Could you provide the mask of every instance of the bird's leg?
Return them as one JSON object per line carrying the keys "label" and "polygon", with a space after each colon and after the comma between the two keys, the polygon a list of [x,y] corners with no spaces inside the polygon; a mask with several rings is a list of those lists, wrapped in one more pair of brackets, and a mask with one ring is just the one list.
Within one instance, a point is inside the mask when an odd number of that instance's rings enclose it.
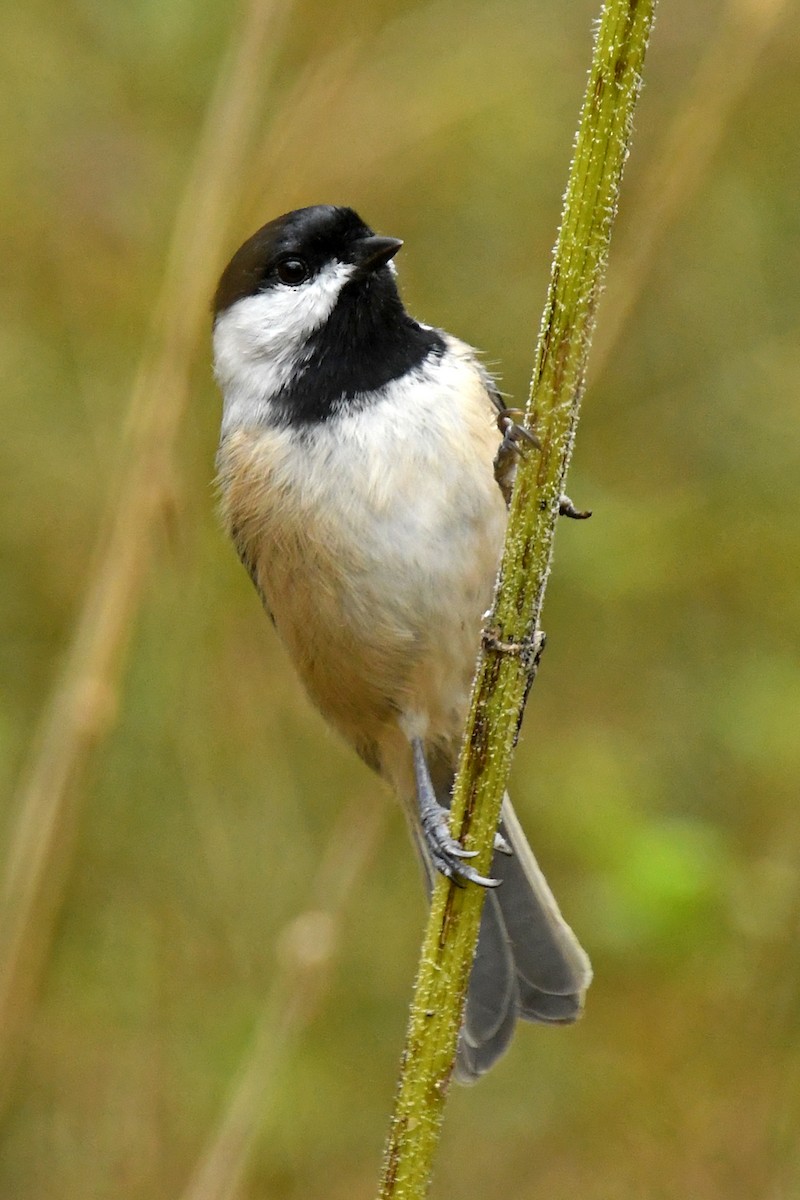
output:
{"label": "bird's leg", "polygon": [[487,887],[497,886],[499,881],[480,874],[464,860],[475,856],[477,852],[465,850],[450,834],[447,812],[438,802],[431,778],[422,742],[419,737],[411,737],[411,742],[414,766],[420,824],[431,859],[437,870],[461,886],[465,880]]}
{"label": "bird's leg", "polygon": [[[508,505],[516,471],[516,460],[525,453],[527,444],[541,450],[541,444],[535,433],[521,424],[524,415],[521,410],[507,407],[500,407],[496,418],[498,428],[503,435],[503,439],[494,460],[494,475]],[[578,510],[568,496],[564,494],[559,498],[559,514],[575,520],[587,519],[592,515],[591,510]]]}
{"label": "bird's leg", "polygon": [[516,471],[517,459],[525,453],[525,444],[540,448],[540,443],[535,434],[520,423],[524,415],[520,410],[500,406],[496,420],[498,428],[503,435],[503,439],[494,460],[494,476],[508,505]]}

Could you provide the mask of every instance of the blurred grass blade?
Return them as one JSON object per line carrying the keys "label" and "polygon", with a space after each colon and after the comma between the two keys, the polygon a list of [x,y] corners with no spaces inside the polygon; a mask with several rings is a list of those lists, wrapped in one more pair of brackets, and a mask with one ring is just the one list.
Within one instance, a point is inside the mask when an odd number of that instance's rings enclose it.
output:
{"label": "blurred grass blade", "polygon": [[261,112],[273,61],[291,6],[290,0],[251,0],[245,6],[218,74],[191,168],[177,210],[161,289],[130,400],[128,462],[99,542],[87,592],[62,668],[43,713],[39,733],[16,799],[16,817],[0,906],[0,1101],[4,1100],[31,1004],[46,957],[68,870],[81,808],[81,787],[90,753],[115,722],[127,648],[151,560],[153,531],[170,493],[174,444],[188,400],[192,357],[207,322],[208,299],[223,250],[235,195],[229,183],[241,170]]}
{"label": "blurred grass blade", "polygon": [[278,1098],[277,1084],[280,1072],[304,1028],[311,1022],[324,997],[346,907],[356,885],[378,845],[388,809],[385,804],[367,803],[360,797],[343,812],[334,829],[315,880],[311,881],[312,897],[317,906],[291,921],[278,940],[278,962],[268,999],[251,1046],[219,1124],[180,1200],[236,1200],[259,1136]]}

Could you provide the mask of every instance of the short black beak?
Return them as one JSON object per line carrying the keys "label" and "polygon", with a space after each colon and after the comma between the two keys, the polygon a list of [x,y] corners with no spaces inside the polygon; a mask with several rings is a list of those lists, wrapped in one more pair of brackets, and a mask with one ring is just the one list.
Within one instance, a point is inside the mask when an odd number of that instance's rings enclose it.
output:
{"label": "short black beak", "polygon": [[348,258],[357,268],[357,275],[364,276],[384,266],[390,261],[403,245],[403,241],[395,238],[376,236],[367,236],[356,241],[349,247]]}

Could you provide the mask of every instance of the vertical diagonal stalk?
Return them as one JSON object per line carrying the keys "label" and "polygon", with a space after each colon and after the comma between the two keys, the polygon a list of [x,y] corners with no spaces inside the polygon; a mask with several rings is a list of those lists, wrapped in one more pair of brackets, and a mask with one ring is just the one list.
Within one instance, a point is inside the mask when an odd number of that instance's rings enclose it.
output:
{"label": "vertical diagonal stalk", "polygon": [[93,750],[114,725],[129,639],[151,562],[153,535],[171,488],[173,450],[189,395],[192,355],[207,321],[206,305],[231,216],[230,181],[240,171],[256,126],[282,27],[291,10],[291,0],[243,0],[242,15],[222,62],[175,219],[160,293],[154,307],[154,319],[129,401],[129,450],[99,543],[84,600],[60,672],[43,711],[39,730],[16,796],[16,817],[0,894],[0,1108],[4,1102],[30,1007],[46,958],[62,895],[81,807],[81,787]]}
{"label": "vertical diagonal stalk", "polygon": [[[558,513],[575,435],[598,296],[603,283],[610,238],[656,0],[606,0],[599,22],[588,83],[583,103],[539,338],[526,420],[534,426],[542,449],[525,457],[518,469],[496,595],[487,619],[452,805],[452,828],[479,855],[474,862],[479,871],[489,871],[493,841],[519,726],[544,640],[538,632]],[[483,891],[471,884],[461,890],[441,877],[436,884],[417,975],[399,1082],[386,1150],[380,1192],[381,1200],[421,1200],[426,1195],[439,1136],[483,902]]]}

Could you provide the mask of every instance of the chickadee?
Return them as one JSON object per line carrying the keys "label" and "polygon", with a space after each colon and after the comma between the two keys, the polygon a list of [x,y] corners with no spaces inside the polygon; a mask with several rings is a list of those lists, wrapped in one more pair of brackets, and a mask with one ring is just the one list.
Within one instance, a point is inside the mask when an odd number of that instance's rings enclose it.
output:
{"label": "chickadee", "polygon": [[453,879],[503,885],[488,891],[459,1043],[455,1074],[465,1083],[485,1072],[508,1046],[517,1019],[567,1024],[579,1017],[591,975],[589,960],[564,920],[506,796],[490,880],[478,875],[448,830],[447,811],[468,704],[482,617],[491,600],[507,520],[508,458],[501,428],[509,429],[504,403],[473,349],[444,331],[417,322],[405,310],[396,285],[394,258],[403,242],[374,234],[351,208],[318,205],[291,212],[269,222],[240,247],[222,274],[213,303],[215,372],[224,400],[218,467],[223,522],[313,702],[367,764],[388,782],[402,802],[430,893],[438,870]]}

